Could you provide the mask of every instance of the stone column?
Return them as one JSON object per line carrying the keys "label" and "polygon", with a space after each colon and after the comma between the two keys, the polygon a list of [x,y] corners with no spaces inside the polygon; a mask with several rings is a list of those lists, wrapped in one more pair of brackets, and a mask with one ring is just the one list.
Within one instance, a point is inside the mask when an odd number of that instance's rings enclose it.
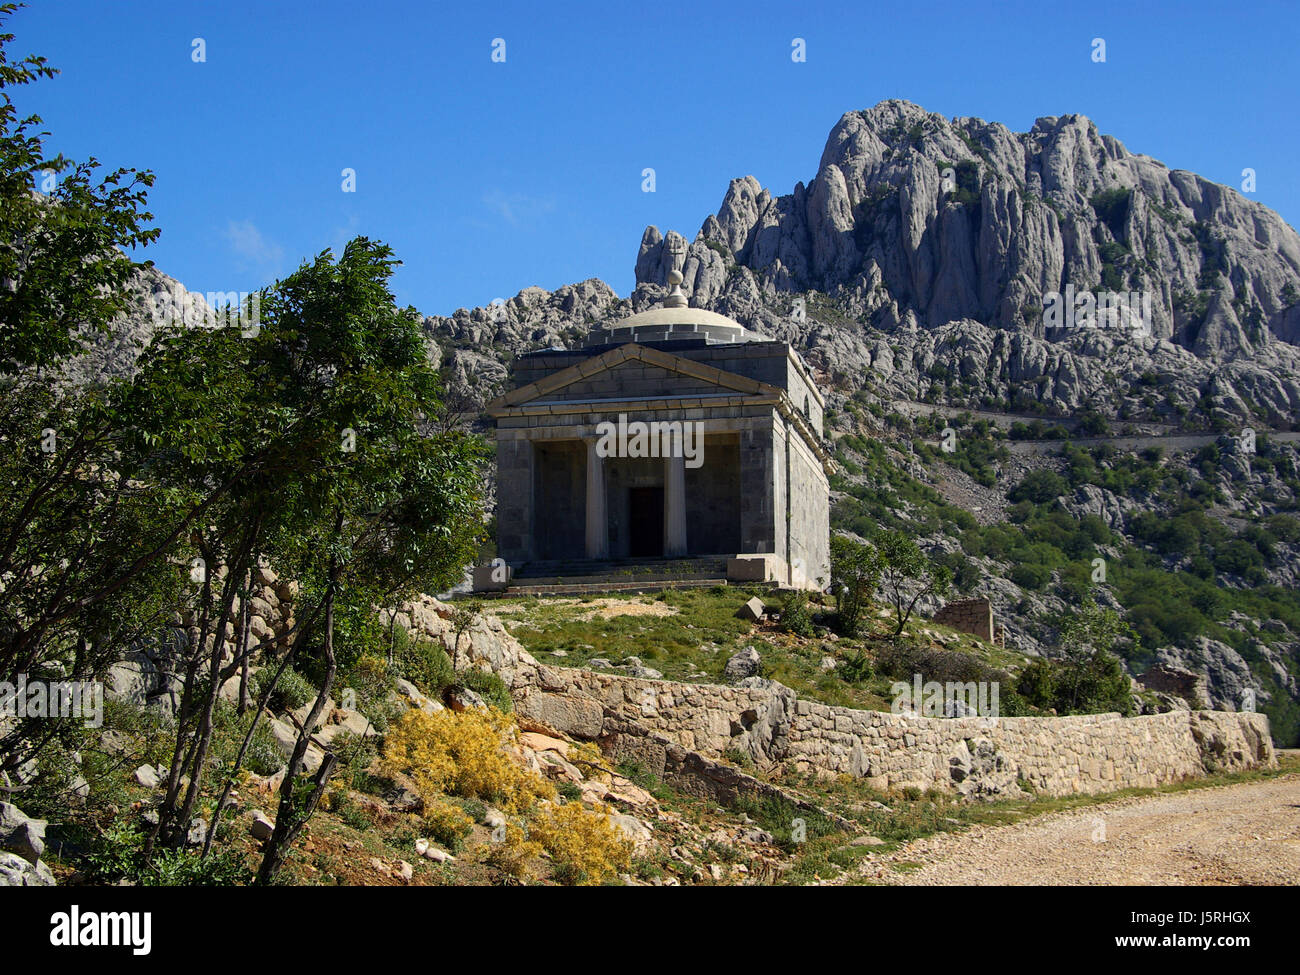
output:
{"label": "stone column", "polygon": [[686,555],[688,551],[687,540],[685,498],[685,459],[681,451],[676,451],[675,456],[665,457],[665,472],[664,551],[666,556],[675,557]]}
{"label": "stone column", "polygon": [[597,449],[598,440],[589,438],[586,442],[587,452],[586,492],[586,557],[592,559],[608,559],[609,553],[607,502],[604,462]]}

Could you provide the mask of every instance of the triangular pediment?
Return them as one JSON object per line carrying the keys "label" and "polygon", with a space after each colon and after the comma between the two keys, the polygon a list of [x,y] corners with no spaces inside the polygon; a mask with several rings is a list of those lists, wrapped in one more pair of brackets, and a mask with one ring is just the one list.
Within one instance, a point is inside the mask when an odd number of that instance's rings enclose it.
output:
{"label": "triangular pediment", "polygon": [[778,387],[635,343],[628,343],[587,359],[502,395],[488,404],[487,409],[491,412],[542,402],[575,402],[626,399],[662,399],[699,397],[714,395],[781,395]]}

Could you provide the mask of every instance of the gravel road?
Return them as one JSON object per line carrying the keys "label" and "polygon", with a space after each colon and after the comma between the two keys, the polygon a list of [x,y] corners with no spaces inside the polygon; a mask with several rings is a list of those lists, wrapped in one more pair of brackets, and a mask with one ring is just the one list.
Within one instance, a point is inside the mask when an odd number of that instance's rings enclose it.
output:
{"label": "gravel road", "polygon": [[[896,851],[859,864],[860,873],[877,882],[904,885],[1300,885],[1300,775],[1290,774],[1272,780],[1120,800],[1075,811],[1055,813],[1007,826],[974,827],[963,833],[939,835],[912,842]],[[894,864],[921,863],[920,869],[895,870]]]}

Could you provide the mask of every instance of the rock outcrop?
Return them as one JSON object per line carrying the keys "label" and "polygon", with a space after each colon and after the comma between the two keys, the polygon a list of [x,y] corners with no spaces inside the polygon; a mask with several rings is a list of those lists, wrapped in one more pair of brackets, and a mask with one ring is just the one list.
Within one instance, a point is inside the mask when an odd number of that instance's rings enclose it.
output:
{"label": "rock outcrop", "polygon": [[55,886],[55,880],[51,872],[40,859],[45,849],[45,837],[46,821],[29,818],[12,803],[0,802],[0,886]]}

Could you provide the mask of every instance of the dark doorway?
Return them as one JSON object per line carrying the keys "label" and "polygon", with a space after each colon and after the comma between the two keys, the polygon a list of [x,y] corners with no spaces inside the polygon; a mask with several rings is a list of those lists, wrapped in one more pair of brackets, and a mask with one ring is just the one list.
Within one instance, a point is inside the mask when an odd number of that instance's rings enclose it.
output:
{"label": "dark doorway", "polygon": [[657,557],[663,555],[664,509],[664,487],[629,487],[629,555],[633,557]]}

